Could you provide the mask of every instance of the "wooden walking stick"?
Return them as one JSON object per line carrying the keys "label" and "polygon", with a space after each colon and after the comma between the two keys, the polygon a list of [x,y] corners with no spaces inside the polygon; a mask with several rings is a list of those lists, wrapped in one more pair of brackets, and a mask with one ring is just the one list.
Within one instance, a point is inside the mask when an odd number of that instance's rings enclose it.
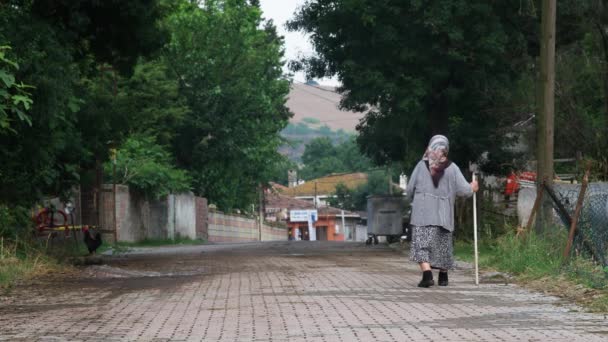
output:
{"label": "wooden walking stick", "polygon": [[[474,231],[474,251],[475,273],[475,284],[479,286],[479,280],[478,257],[478,250],[477,227],[477,219],[476,192],[473,192],[473,209]],[[474,172],[473,174],[473,182],[477,181],[476,180],[476,176]]]}

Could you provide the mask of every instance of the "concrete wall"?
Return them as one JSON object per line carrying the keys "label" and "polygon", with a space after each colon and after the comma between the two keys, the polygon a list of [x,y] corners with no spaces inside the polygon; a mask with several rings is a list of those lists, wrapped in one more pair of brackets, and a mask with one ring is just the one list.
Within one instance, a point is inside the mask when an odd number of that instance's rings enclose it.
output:
{"label": "concrete wall", "polygon": [[[195,197],[190,194],[170,195],[165,198],[157,200],[149,200],[135,192],[129,190],[128,186],[117,185],[116,200],[117,241],[135,242],[147,239],[168,239],[182,237],[196,239],[196,216]],[[114,218],[112,185],[105,184],[103,188],[100,204],[100,227],[105,231],[112,232],[114,228]],[[113,234],[109,233],[107,239],[113,239]]]}
{"label": "concrete wall", "polygon": [[365,241],[367,238],[367,226],[361,225],[356,225],[355,235],[354,237],[354,241]]}
{"label": "concrete wall", "polygon": [[[146,238],[145,220],[150,216],[145,214],[149,209],[146,202],[139,196],[129,190],[128,186],[122,185],[116,185],[116,221],[117,237],[118,241],[136,242]],[[100,223],[101,228],[106,231],[114,231],[114,197],[112,191],[113,187],[109,184],[105,184],[102,189],[102,193],[100,207],[101,212]],[[113,238],[112,234],[108,234],[108,237]]]}
{"label": "concrete wall", "polygon": [[169,226],[169,201],[166,199],[160,199],[162,200],[148,201],[147,210],[147,216],[144,220],[145,223],[146,239],[155,239],[160,240],[169,238],[167,227]]}
{"label": "concrete wall", "polygon": [[344,241],[357,241],[357,230],[356,230],[358,219],[350,217],[345,217],[344,224],[345,222],[345,227],[342,227],[342,222],[340,217],[336,217],[336,226],[338,227],[339,226],[340,231],[344,236]]}
{"label": "concrete wall", "polygon": [[[150,201],[123,185],[117,185],[116,202],[117,233],[118,241],[135,242],[147,239],[170,239],[179,238],[202,239],[212,242],[235,242],[258,241],[260,233],[257,219],[234,215],[229,215],[219,212],[209,212],[206,199],[189,194],[182,194],[170,195],[163,199]],[[100,198],[99,209],[101,213],[99,226],[108,233],[103,236],[106,241],[113,241],[114,217],[114,204],[112,186],[108,184],[103,186]],[[265,223],[262,227],[262,241],[287,240],[287,228],[278,224]],[[93,217],[94,205],[89,205],[86,213],[87,217]]]}
{"label": "concrete wall", "polygon": [[168,211],[169,222],[168,223],[168,238],[172,239],[177,238],[186,238],[195,239],[197,238],[196,231],[196,209],[195,196],[191,194],[179,194],[177,195],[170,195],[167,197],[169,210]]}

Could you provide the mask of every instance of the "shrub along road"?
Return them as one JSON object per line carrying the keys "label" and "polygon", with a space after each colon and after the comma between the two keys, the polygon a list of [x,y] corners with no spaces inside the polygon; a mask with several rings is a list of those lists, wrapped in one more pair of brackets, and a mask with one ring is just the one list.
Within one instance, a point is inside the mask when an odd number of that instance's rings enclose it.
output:
{"label": "shrub along road", "polygon": [[455,270],[450,276],[450,287],[416,288],[419,277],[418,267],[401,254],[381,245],[368,247],[358,243],[343,243],[298,241],[152,248],[140,249],[122,256],[107,257],[105,265],[82,268],[73,275],[55,277],[16,287],[11,293],[0,298],[0,340],[25,341],[48,339],[75,341],[432,341],[605,341],[608,336],[607,321],[603,315],[583,313],[580,309],[556,298],[530,292],[514,285],[485,284],[475,287],[469,270]]}

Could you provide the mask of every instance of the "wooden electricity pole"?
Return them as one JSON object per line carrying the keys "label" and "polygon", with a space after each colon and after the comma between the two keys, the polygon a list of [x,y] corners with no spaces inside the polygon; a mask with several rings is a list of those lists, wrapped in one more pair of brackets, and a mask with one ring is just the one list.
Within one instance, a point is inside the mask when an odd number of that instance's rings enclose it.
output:
{"label": "wooden electricity pole", "polygon": [[259,241],[262,241],[263,236],[262,232],[265,213],[265,197],[264,188],[262,184],[260,184],[259,187],[259,191],[258,198],[259,202],[258,207],[258,233]]}
{"label": "wooden electricity pole", "polygon": [[[538,103],[537,134],[537,187],[542,188],[544,182],[550,186],[553,184],[554,170],[553,160],[554,152],[554,119],[555,69],[556,7],[556,0],[542,0],[541,44],[540,59],[540,87]],[[543,233],[551,218],[551,205],[549,196],[544,196],[542,206],[542,210],[538,211],[536,230],[539,233]]]}

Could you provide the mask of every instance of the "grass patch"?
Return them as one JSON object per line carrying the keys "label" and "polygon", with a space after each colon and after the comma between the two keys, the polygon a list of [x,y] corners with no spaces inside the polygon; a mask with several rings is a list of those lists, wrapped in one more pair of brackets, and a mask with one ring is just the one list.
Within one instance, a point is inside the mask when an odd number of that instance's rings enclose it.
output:
{"label": "grass patch", "polygon": [[[456,240],[454,246],[454,254],[457,259],[467,262],[474,263],[474,247],[473,242],[469,241],[464,241]],[[490,267],[489,257],[492,255],[492,251],[494,247],[494,241],[478,241],[479,264],[488,267]]]}
{"label": "grass patch", "polygon": [[49,256],[41,250],[27,243],[13,242],[6,242],[8,241],[0,238],[0,289],[4,290],[8,289],[18,281],[25,280],[62,270],[63,266],[53,258]]}
{"label": "grass patch", "polygon": [[[563,230],[540,238],[532,231],[524,238],[516,236],[512,229],[505,234],[494,240],[484,240],[479,243],[479,264],[481,268],[489,270],[496,270],[514,275],[516,279],[534,289],[546,292],[573,300],[591,310],[599,312],[608,312],[608,273],[606,269],[589,259],[581,256],[575,257],[565,263],[562,255],[566,241],[566,235]],[[458,259],[469,262],[473,262],[473,243],[466,241],[456,241],[455,246],[455,255]]]}
{"label": "grass patch", "polygon": [[[479,242],[479,266],[485,267],[525,277],[537,278],[549,275],[555,275],[561,273],[562,263],[562,256],[563,244],[559,241],[566,241],[566,237],[559,234],[542,239],[531,232],[525,239],[516,236],[514,232],[509,232],[494,240],[483,240]],[[474,258],[474,250],[473,243],[469,241],[456,241],[455,246],[455,256],[463,261],[472,262]]]}
{"label": "grass patch", "polygon": [[[70,240],[60,242],[50,241],[9,241],[0,237],[0,290],[8,290],[18,282],[55,273],[62,273],[69,269],[69,263],[76,257],[81,257],[88,254],[85,244],[80,239],[76,241]],[[115,253],[121,253],[136,247],[151,247],[175,245],[203,245],[205,241],[186,238],[178,238],[176,239],[151,239],[135,243],[121,242],[116,245],[105,243],[97,250],[98,254],[111,249]]]}
{"label": "grass patch", "polygon": [[182,245],[201,245],[206,243],[206,241],[199,239],[184,238],[180,237],[175,239],[147,239],[137,242],[120,242],[116,245],[108,244],[102,244],[97,252],[99,254],[104,252],[110,250],[115,254],[127,252],[132,248],[151,247],[171,246]]}
{"label": "grass patch", "polygon": [[562,254],[567,238],[565,234],[561,232],[543,237],[539,237],[533,232],[528,233],[525,238],[516,236],[515,232],[510,232],[497,239],[497,243],[493,256],[490,261],[497,269],[509,272],[524,277],[538,278],[551,275],[558,275],[561,271],[563,260]]}
{"label": "grass patch", "polygon": [[128,247],[152,247],[174,245],[200,245],[205,243],[205,241],[199,239],[181,238],[182,237],[174,239],[146,239],[142,241],[138,242],[119,242],[117,246]]}

